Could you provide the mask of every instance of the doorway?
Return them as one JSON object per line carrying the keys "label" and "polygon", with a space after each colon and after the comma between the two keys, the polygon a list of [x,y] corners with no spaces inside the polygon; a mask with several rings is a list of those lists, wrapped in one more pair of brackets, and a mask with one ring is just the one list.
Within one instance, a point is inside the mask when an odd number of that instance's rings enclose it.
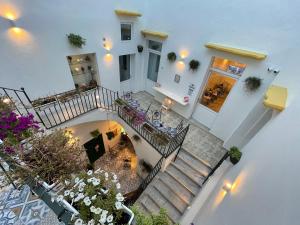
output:
{"label": "doorway", "polygon": [[134,59],[134,54],[131,55],[129,54],[125,55],[123,55],[119,56],[119,63],[120,81],[120,90],[121,92],[125,92],[132,91],[133,89],[132,84],[133,86],[133,71],[134,65],[133,67]]}
{"label": "doorway", "polygon": [[153,95],[155,94],[155,92],[153,88],[154,87],[156,82],[157,82],[158,75],[160,63],[161,53],[162,47],[162,43],[155,41],[149,40],[148,43],[148,64],[146,76],[145,89],[147,92]]}
{"label": "doorway", "polygon": [[202,90],[195,110],[193,114],[193,118],[207,127],[211,128],[215,120],[229,96],[231,91],[238,80],[246,68],[246,64],[241,63],[227,59],[222,58],[218,57],[212,57],[212,58]]}

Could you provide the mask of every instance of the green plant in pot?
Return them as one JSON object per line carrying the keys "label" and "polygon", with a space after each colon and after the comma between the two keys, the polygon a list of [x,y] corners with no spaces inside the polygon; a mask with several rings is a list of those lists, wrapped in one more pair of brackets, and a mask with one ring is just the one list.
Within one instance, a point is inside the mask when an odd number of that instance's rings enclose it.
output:
{"label": "green plant in pot", "polygon": [[245,86],[246,90],[250,91],[251,92],[255,91],[261,86],[262,80],[263,79],[253,76],[251,77],[249,77],[245,79]]}
{"label": "green plant in pot", "polygon": [[200,64],[201,63],[197,60],[194,59],[190,61],[189,64],[190,70],[195,71],[197,70]]}
{"label": "green plant in pot", "polygon": [[242,152],[236,147],[234,146],[230,148],[229,152],[230,160],[233,164],[237,164],[239,161],[242,155]]}
{"label": "green plant in pot", "polygon": [[177,57],[175,52],[170,52],[170,54],[169,52],[167,56],[169,61],[172,62],[176,61],[176,59]]}
{"label": "green plant in pot", "polygon": [[84,46],[86,42],[86,40],[79,35],[78,35],[71,33],[67,35],[67,39],[68,38],[70,44],[76,47],[81,48],[83,47],[81,46]]}

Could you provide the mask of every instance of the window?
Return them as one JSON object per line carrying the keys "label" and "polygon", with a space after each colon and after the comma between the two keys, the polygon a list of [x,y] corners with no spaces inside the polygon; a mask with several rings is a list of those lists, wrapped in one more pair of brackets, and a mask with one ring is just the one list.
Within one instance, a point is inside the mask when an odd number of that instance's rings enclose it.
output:
{"label": "window", "polygon": [[119,56],[119,61],[120,77],[120,82],[122,82],[130,79],[130,55],[121,55],[123,56]]}
{"label": "window", "polygon": [[131,36],[132,26],[131,24],[122,23],[121,26],[121,40],[131,40]]}
{"label": "window", "polygon": [[159,69],[160,57],[160,55],[150,52],[149,54],[148,67],[147,78],[152,81],[155,82],[157,82],[158,73]]}
{"label": "window", "polygon": [[219,112],[230,92],[240,75],[243,73],[246,67],[246,64],[244,64],[230,60],[217,57],[213,57],[211,65],[209,69],[207,82],[206,83],[202,95],[199,99],[199,103],[207,107],[215,112]]}
{"label": "window", "polygon": [[149,46],[148,44],[149,49],[150,49],[161,52],[162,48],[162,43],[154,41],[149,40]]}

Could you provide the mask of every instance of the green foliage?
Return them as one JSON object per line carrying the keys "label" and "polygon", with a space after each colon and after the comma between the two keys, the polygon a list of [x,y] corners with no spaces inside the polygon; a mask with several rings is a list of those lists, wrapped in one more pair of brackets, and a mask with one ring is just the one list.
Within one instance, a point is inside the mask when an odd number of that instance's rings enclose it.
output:
{"label": "green foliage", "polygon": [[197,70],[200,64],[201,63],[197,60],[194,59],[189,62],[190,70],[195,71]]}
{"label": "green foliage", "polygon": [[100,134],[99,130],[97,129],[90,132],[90,133],[92,137],[98,137]]}
{"label": "green foliage", "polygon": [[168,60],[171,62],[174,62],[175,61],[177,57],[175,52],[170,52],[169,54],[168,52],[167,58],[168,56]]}
{"label": "green foliage", "polygon": [[67,36],[70,43],[71,44],[76,47],[81,48],[82,48],[83,44],[84,46],[86,42],[86,40],[79,35],[78,35],[71,33],[68,35]]}
{"label": "green foliage", "polygon": [[166,209],[161,208],[159,214],[157,214],[145,215],[137,206],[133,206],[131,209],[135,215],[136,224],[139,225],[170,225],[172,224],[168,217]]}
{"label": "green foliage", "polygon": [[257,77],[252,76],[254,77],[249,77],[245,79],[245,86],[248,91],[254,91],[258,89],[261,85],[262,79]]}
{"label": "green foliage", "polygon": [[231,162],[234,164],[238,163],[242,155],[242,152],[236,147],[234,146],[230,148],[229,154]]}

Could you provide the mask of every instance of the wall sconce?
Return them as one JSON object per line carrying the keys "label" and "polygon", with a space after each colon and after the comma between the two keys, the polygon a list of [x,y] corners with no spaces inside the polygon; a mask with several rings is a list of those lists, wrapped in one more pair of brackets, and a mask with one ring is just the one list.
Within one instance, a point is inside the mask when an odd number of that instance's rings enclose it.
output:
{"label": "wall sconce", "polygon": [[232,187],[233,186],[229,183],[227,183],[222,187],[224,191],[229,192],[231,191]]}
{"label": "wall sconce", "polygon": [[8,104],[9,104],[11,100],[8,98],[4,98],[3,101],[3,103]]}

